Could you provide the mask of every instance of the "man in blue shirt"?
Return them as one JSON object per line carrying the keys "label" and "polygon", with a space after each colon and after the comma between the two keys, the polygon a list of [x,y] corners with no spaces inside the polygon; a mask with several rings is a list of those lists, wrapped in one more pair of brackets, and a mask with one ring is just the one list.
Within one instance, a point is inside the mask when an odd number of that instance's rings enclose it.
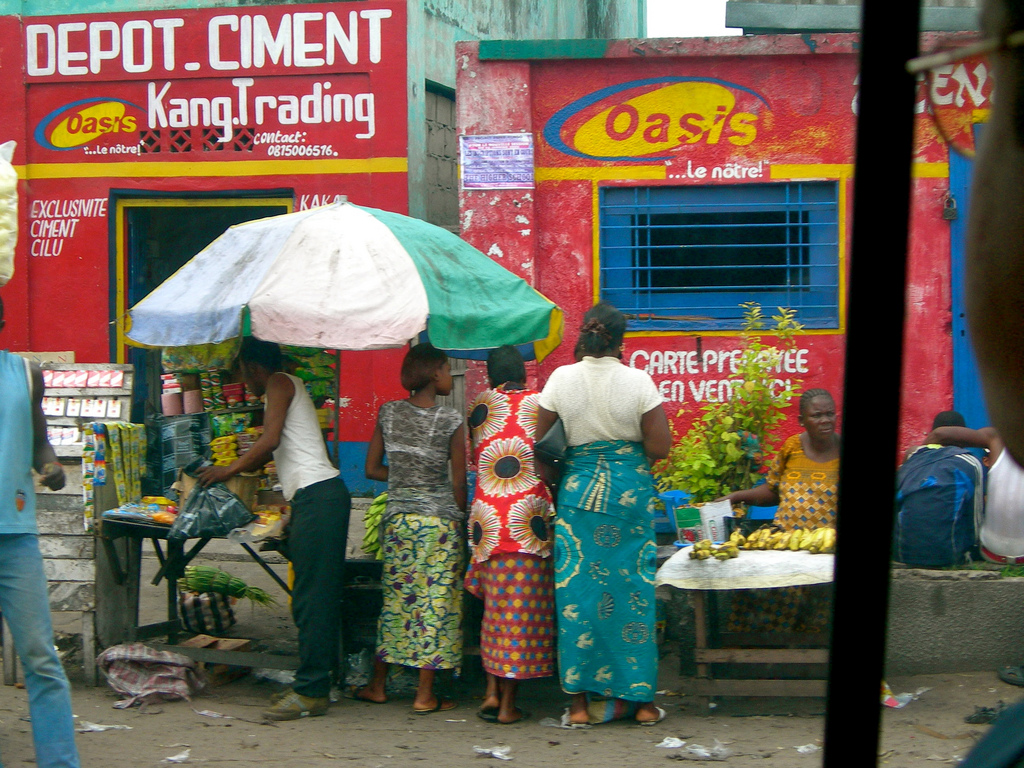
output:
{"label": "man in blue shirt", "polygon": [[[69,683],[54,648],[47,583],[38,542],[32,469],[40,474],[42,484],[54,491],[65,485],[64,472],[47,437],[45,418],[41,407],[44,385],[40,369],[17,355],[0,350],[0,521],[0,612],[10,629],[25,672],[37,765],[41,768],[79,768],[79,759],[75,743]],[[2,298],[0,299],[0,331],[4,326]]]}

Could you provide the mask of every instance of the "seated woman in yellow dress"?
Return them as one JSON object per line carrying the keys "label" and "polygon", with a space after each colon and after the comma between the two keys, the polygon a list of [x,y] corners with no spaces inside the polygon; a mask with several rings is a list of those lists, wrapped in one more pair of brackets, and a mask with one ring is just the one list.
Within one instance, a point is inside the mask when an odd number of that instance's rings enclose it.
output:
{"label": "seated woman in yellow dress", "polygon": [[[722,498],[731,502],[765,506],[779,506],[773,522],[785,531],[833,526],[836,519],[839,467],[839,436],[836,432],[836,408],[831,394],[823,389],[811,389],[801,395],[799,421],[804,431],[789,438],[784,442],[771,467],[765,483],[754,488],[733,492]],[[734,596],[729,631],[826,632],[831,607],[830,586],[810,586],[751,591],[740,591]]]}

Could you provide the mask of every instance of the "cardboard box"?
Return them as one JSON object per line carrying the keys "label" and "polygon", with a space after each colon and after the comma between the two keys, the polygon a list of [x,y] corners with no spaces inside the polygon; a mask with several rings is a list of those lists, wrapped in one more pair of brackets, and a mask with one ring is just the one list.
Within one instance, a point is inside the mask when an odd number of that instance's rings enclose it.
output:
{"label": "cardboard box", "polygon": [[[178,644],[183,647],[202,648],[225,651],[251,651],[251,641],[247,639],[235,638],[219,638],[202,634]],[[212,686],[222,685],[244,676],[250,671],[248,667],[223,664],[200,663],[205,670],[208,684]]]}
{"label": "cardboard box", "polygon": [[699,507],[704,537],[714,542],[724,542],[728,536],[726,518],[733,518],[731,504],[727,501],[705,503]]}

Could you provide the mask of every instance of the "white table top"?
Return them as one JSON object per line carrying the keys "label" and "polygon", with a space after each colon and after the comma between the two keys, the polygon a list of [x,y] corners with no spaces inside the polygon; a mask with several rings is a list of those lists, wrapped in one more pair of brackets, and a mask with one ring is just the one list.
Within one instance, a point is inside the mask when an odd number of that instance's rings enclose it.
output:
{"label": "white table top", "polygon": [[737,558],[721,561],[712,558],[697,560],[689,558],[690,546],[678,551],[657,570],[655,586],[666,585],[689,590],[722,590],[770,588],[827,583],[833,580],[834,554],[811,554],[805,551],[771,550],[741,550]]}

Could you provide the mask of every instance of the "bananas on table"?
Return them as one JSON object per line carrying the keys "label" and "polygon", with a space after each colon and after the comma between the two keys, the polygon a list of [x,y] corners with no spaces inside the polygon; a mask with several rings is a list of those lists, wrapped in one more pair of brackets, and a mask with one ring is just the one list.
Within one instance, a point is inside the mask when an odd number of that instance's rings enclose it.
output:
{"label": "bananas on table", "polygon": [[807,551],[812,554],[825,553],[833,553],[835,549],[836,531],[832,526],[813,529],[796,529],[792,531],[782,531],[776,526],[767,525],[745,537],[738,531],[733,532],[728,541],[718,545],[707,539],[695,543],[689,554],[690,559],[703,560],[712,558],[722,561],[739,556],[740,550],[776,550]]}
{"label": "bananas on table", "polygon": [[831,527],[825,527],[810,529],[795,529],[791,531],[782,531],[774,526],[765,526],[750,534],[746,539],[743,549],[807,551],[812,554],[825,553],[831,553],[835,552],[836,530]]}

